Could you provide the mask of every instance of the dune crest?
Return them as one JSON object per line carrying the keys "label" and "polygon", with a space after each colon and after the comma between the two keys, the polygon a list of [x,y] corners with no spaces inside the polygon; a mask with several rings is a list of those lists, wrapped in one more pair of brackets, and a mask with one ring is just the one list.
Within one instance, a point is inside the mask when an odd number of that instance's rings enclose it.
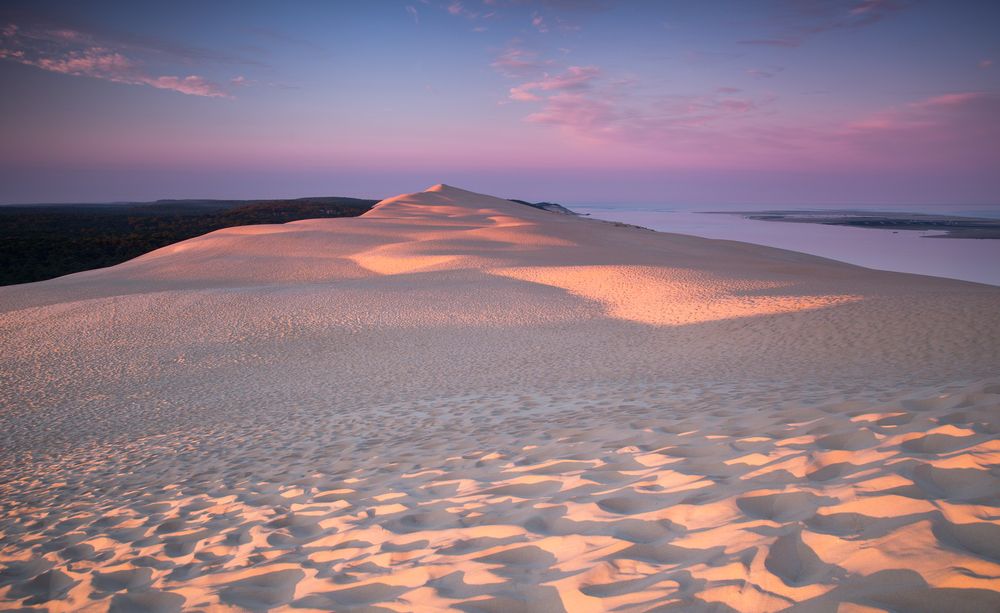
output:
{"label": "dune crest", "polygon": [[226,229],[164,248],[120,265],[0,291],[0,607],[122,611],[237,610],[456,610],[460,611],[831,610],[919,611],[1000,609],[1000,442],[1000,289],[956,281],[875,271],[777,249],[663,233],[544,211],[506,200],[441,185],[383,201],[362,217]]}

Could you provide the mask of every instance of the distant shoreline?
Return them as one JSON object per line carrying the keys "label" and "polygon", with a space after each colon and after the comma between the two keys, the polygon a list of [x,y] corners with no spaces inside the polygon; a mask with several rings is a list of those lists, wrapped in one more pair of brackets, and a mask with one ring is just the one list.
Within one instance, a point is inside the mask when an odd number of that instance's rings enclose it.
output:
{"label": "distant shoreline", "polygon": [[747,219],[758,221],[819,224],[896,231],[942,232],[938,234],[922,236],[927,238],[1000,239],[1000,220],[985,218],[914,213],[877,212],[822,210],[777,210],[773,211],[705,211],[706,214],[740,215]]}

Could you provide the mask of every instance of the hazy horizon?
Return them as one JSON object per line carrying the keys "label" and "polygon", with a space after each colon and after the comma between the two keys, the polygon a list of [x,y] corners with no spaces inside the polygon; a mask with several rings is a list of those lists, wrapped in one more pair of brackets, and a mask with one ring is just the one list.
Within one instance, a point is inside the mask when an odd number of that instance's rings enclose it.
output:
{"label": "hazy horizon", "polygon": [[[703,203],[650,201],[646,202],[620,201],[571,201],[557,198],[551,199],[534,198],[529,200],[537,202],[546,201],[584,209],[607,209],[628,210],[633,209],[651,212],[685,211],[690,212],[712,212],[712,207],[717,207],[722,212],[754,212],[766,210],[842,210],[877,211],[881,209],[898,212],[954,214],[954,215],[978,213],[992,217],[1000,216],[1000,203],[954,203],[856,202],[852,203],[820,202],[807,203],[797,202],[776,203],[772,202],[707,202]],[[0,206],[54,206],[140,204],[177,201],[239,201],[262,200],[289,200],[331,197],[346,197],[367,200],[380,200],[411,192],[403,191],[398,194],[378,195],[327,193],[316,193],[305,195],[287,195],[240,197],[187,197],[183,198],[165,197],[137,200],[43,201],[31,202],[17,201],[0,202]],[[523,194],[489,194],[512,199],[525,199]]]}

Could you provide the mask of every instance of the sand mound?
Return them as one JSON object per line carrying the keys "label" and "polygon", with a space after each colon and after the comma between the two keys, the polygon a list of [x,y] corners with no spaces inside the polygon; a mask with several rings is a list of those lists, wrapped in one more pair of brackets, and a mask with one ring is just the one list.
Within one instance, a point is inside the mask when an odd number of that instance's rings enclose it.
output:
{"label": "sand mound", "polygon": [[443,185],[384,201],[362,217],[227,229],[165,248],[115,267],[0,291],[0,606],[125,611],[232,610],[439,610],[482,611],[770,610],[980,611],[1000,608],[1000,442],[1000,289],[966,283],[873,271],[792,252],[648,231],[543,211]]}

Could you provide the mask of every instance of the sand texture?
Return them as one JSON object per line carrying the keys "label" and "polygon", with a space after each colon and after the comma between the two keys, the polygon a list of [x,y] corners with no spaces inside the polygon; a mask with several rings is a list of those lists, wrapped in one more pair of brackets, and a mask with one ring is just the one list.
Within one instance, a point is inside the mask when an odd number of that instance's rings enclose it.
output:
{"label": "sand texture", "polygon": [[544,211],[445,186],[384,201],[360,218],[315,220],[226,229],[170,246],[114,267],[0,290],[0,608],[59,611],[582,611],[1000,611],[1000,288],[919,276],[874,271],[793,252],[651,231]]}

